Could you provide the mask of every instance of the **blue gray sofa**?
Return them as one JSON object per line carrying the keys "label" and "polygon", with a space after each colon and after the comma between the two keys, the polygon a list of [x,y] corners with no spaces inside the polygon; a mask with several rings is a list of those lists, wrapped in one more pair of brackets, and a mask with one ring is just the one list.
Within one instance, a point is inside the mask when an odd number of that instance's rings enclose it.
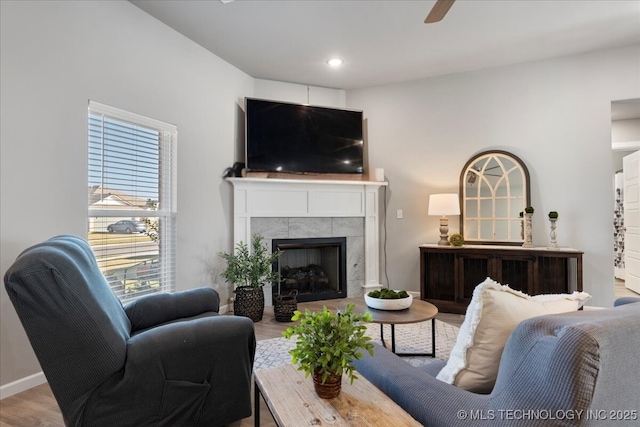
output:
{"label": "blue gray sofa", "polygon": [[503,352],[495,385],[490,394],[476,394],[443,382],[434,377],[447,362],[439,361],[416,368],[377,344],[372,357],[368,355],[355,363],[357,371],[374,384],[421,423],[430,427],[507,426],[640,426],[640,303],[640,299],[629,299],[617,302],[616,307],[602,310],[587,310],[561,314],[541,316],[522,321],[512,333]]}
{"label": "blue gray sofa", "polygon": [[251,378],[256,344],[253,323],[249,318],[218,315],[219,297],[215,289],[203,288],[169,294],[154,294],[143,297],[123,307],[108,285],[87,242],[76,236],[65,235],[56,237],[25,250],[5,274],[5,286],[60,408],[67,427],[111,427],[120,426],[143,427],[207,427],[220,426],[251,415]]}

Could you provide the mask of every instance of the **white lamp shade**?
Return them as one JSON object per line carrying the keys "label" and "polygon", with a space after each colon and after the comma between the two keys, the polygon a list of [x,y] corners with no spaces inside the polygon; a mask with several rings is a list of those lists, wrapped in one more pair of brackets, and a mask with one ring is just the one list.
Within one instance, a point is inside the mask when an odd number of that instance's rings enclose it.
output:
{"label": "white lamp shade", "polygon": [[433,194],[429,196],[429,200],[428,215],[459,215],[460,211],[458,194]]}

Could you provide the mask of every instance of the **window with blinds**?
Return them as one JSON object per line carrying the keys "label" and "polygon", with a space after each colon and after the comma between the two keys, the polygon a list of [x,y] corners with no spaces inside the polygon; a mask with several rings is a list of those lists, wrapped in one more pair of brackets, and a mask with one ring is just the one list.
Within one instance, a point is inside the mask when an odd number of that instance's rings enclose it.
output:
{"label": "window with blinds", "polygon": [[175,260],[176,222],[175,147],[178,129],[173,125],[90,101],[88,116],[88,239],[104,275],[117,296],[124,302],[132,300],[140,296],[161,291],[173,291],[175,282]]}

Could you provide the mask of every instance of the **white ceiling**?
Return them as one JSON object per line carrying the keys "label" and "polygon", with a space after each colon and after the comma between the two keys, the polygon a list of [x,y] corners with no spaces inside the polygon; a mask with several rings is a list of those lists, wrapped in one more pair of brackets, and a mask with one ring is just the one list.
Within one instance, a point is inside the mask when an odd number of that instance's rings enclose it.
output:
{"label": "white ceiling", "polygon": [[[299,0],[295,1],[238,0],[225,4],[218,0],[130,0],[137,6],[228,62],[255,78],[343,89],[354,89],[511,64],[640,43],[640,0],[493,0],[457,0],[445,18],[440,23],[426,24],[422,23],[436,1]],[[325,63],[332,56],[340,56],[346,62],[338,69],[333,69]]]}

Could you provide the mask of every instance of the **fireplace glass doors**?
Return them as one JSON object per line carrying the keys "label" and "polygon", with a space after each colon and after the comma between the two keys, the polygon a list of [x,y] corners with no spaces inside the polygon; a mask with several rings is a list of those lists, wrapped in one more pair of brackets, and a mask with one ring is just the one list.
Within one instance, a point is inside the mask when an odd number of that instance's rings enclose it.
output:
{"label": "fireplace glass doors", "polygon": [[280,271],[281,279],[280,283],[272,288],[274,296],[278,294],[285,296],[297,289],[298,295],[297,299],[299,302],[341,298],[347,297],[346,274],[346,237],[333,238],[326,238],[272,239],[272,245],[273,250],[281,249],[283,253],[274,267]]}

